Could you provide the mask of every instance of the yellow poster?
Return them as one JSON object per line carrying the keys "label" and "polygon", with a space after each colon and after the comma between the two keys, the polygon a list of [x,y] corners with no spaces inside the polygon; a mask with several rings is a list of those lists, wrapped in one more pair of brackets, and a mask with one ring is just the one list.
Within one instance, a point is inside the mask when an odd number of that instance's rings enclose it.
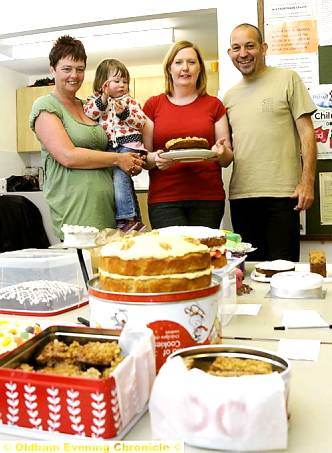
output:
{"label": "yellow poster", "polygon": [[299,21],[270,23],[265,25],[265,39],[269,46],[268,55],[293,54],[318,52],[317,20],[299,20]]}

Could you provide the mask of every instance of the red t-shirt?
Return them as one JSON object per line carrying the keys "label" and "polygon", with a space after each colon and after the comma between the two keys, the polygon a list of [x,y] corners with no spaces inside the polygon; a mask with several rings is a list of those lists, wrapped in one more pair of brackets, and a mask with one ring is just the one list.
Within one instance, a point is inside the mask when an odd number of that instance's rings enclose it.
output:
{"label": "red t-shirt", "polygon": [[[200,96],[191,103],[186,105],[176,105],[170,102],[165,94],[151,97],[147,100],[143,109],[145,113],[154,123],[153,142],[154,150],[165,149],[165,143],[171,139],[190,136],[202,137],[207,139],[211,148],[215,142],[215,133],[214,124],[225,114],[226,109],[220,100],[214,96],[206,95]],[[222,182],[220,165],[216,162],[202,161],[203,162],[188,163],[176,162],[168,169],[162,171],[154,167],[149,173],[150,179],[148,202],[151,203],[168,202],[190,200],[222,200],[226,198]]]}

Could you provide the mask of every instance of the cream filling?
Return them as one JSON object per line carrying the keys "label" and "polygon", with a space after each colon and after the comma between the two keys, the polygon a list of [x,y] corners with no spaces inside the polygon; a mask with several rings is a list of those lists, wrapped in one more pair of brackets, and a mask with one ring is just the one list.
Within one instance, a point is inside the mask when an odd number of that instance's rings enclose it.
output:
{"label": "cream filling", "polygon": [[275,260],[273,261],[267,261],[260,263],[256,265],[256,268],[260,269],[269,270],[279,270],[281,271],[290,269],[294,267],[294,263],[286,260]]}
{"label": "cream filling", "polygon": [[217,246],[209,247],[210,251],[220,251],[223,256],[226,252],[226,247],[222,245],[223,246]]}
{"label": "cream filling", "polygon": [[205,275],[210,275],[212,268],[208,268],[201,271],[190,272],[182,273],[155,275],[145,276],[147,275],[135,276],[129,276],[117,274],[106,272],[100,269],[99,270],[99,274],[105,277],[113,279],[126,280],[134,279],[137,280],[161,280],[170,278],[173,279],[195,279]]}
{"label": "cream filling", "polygon": [[118,257],[123,260],[131,260],[149,258],[153,258],[162,259],[172,257],[181,257],[191,253],[203,253],[209,251],[208,247],[198,242],[193,242],[193,239],[187,238],[174,234],[159,234],[157,230],[155,230],[150,233],[143,234],[133,237],[128,237],[121,240],[115,240],[110,242],[101,249],[101,256],[110,257]]}

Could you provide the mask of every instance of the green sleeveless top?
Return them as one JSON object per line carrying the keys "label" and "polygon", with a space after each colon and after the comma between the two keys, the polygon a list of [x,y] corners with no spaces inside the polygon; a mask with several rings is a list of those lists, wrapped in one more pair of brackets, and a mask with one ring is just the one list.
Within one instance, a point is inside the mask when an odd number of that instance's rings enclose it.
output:
{"label": "green sleeveless top", "polygon": [[[54,230],[57,237],[62,238],[61,225],[66,224],[93,226],[100,229],[107,228],[112,228],[116,227],[112,173],[112,168],[96,169],[71,169],[63,166],[53,158],[41,142],[41,154],[45,177],[43,191],[49,206]],[[30,126],[35,132],[35,121],[41,112],[46,111],[57,116],[61,121],[68,135],[75,146],[91,149],[91,153],[95,150],[105,150],[108,142],[106,132],[98,125],[88,125],[77,121],[54,95],[50,94],[39,98],[34,102],[30,116]]]}

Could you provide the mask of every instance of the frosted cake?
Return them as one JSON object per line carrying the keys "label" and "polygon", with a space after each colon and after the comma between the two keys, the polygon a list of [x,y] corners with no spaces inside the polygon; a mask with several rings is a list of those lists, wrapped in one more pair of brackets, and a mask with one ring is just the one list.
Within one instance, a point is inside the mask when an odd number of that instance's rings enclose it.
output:
{"label": "frosted cake", "polygon": [[279,260],[268,261],[262,262],[256,265],[255,268],[256,273],[267,277],[271,277],[275,274],[277,273],[291,271],[295,270],[295,266],[294,263],[286,260],[279,259]]}
{"label": "frosted cake", "polygon": [[226,237],[224,232],[218,229],[213,229],[208,227],[200,226],[173,226],[169,227],[162,228],[158,230],[161,234],[170,233],[194,238],[198,240],[203,244],[209,247],[211,259],[211,264],[213,268],[220,268],[224,267],[227,263],[226,252]]}
{"label": "frosted cake", "polygon": [[64,246],[69,247],[78,248],[91,247],[95,246],[95,240],[97,235],[99,231],[97,228],[90,226],[86,226],[72,225],[64,224],[61,229],[64,234]]}
{"label": "frosted cake", "polygon": [[317,297],[321,298],[322,296],[323,277],[318,274],[303,271],[292,271],[290,272],[283,272],[273,275],[270,282],[271,290],[271,295],[278,297],[289,298],[302,298]]}
{"label": "frosted cake", "polygon": [[17,311],[25,310],[28,311],[54,311],[79,303],[82,299],[84,291],[80,286],[59,281],[38,280],[36,281],[28,281],[4,287],[0,289],[0,309],[6,310]]}
{"label": "frosted cake", "polygon": [[124,237],[110,242],[101,249],[99,264],[99,283],[101,289],[117,292],[140,292],[147,293],[181,291],[197,289],[210,286],[211,280],[211,261],[209,248],[193,238],[168,233],[160,234],[158,230],[134,236]]}

